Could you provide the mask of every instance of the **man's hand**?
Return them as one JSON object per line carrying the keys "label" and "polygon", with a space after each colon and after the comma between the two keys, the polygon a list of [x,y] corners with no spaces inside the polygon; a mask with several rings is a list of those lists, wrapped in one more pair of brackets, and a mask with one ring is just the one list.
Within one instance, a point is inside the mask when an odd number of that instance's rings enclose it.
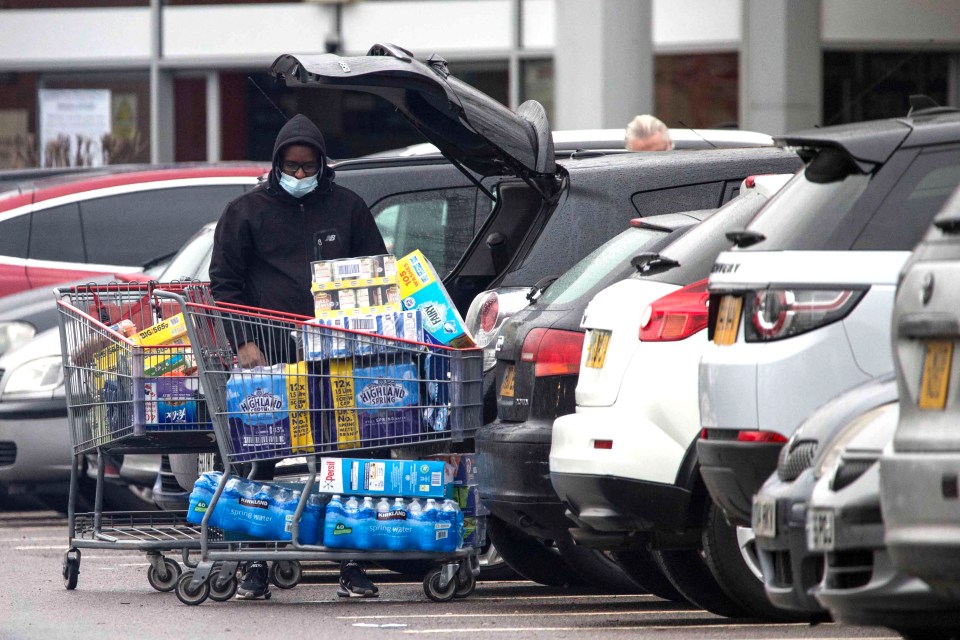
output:
{"label": "man's hand", "polygon": [[264,355],[256,344],[252,342],[247,342],[239,347],[237,351],[237,356],[240,367],[244,369],[248,369],[257,366],[265,366],[267,363]]}

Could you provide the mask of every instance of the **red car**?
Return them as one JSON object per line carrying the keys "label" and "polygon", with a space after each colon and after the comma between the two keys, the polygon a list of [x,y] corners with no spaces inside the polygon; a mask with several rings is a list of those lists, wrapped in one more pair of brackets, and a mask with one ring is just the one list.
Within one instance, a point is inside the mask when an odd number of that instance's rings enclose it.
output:
{"label": "red car", "polygon": [[253,187],[270,166],[262,163],[223,163],[214,165],[207,164],[106,168],[104,172],[56,177],[37,181],[0,193],[0,297],[39,286],[46,287],[84,277],[105,274],[135,274],[151,261],[171,256],[204,224],[217,219],[227,203]]}

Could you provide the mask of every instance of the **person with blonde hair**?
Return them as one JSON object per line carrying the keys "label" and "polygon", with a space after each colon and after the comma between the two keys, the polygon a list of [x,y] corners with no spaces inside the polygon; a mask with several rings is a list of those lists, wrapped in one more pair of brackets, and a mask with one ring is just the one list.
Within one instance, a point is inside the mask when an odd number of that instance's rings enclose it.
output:
{"label": "person with blonde hair", "polygon": [[660,119],[648,114],[637,116],[628,123],[625,133],[625,148],[630,151],[655,151],[670,150],[674,148],[668,127]]}

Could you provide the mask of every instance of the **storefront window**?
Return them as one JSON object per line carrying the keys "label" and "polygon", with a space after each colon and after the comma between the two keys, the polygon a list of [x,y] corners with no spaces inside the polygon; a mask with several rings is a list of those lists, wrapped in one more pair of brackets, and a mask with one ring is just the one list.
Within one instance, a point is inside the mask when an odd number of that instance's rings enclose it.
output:
{"label": "storefront window", "polygon": [[718,53],[710,54],[655,55],[655,115],[671,127],[711,128],[734,125],[738,118],[738,53]]}
{"label": "storefront window", "polygon": [[906,116],[909,107],[908,96],[912,94],[926,94],[943,106],[947,104],[949,67],[949,54],[932,52],[852,52],[828,51],[823,54],[824,87],[823,94],[823,125],[829,125],[892,117]]}
{"label": "storefront window", "polygon": [[532,99],[538,101],[544,106],[550,122],[554,122],[554,65],[551,59],[541,60],[522,60],[521,65],[521,91],[520,102]]}

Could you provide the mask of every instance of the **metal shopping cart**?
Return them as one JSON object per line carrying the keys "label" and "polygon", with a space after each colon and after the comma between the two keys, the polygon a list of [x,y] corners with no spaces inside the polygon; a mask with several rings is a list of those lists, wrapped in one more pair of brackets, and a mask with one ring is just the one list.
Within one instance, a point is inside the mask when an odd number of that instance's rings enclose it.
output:
{"label": "metal shopping cart", "polygon": [[[57,289],[65,390],[73,452],[68,508],[69,546],[62,565],[66,589],[77,588],[82,549],[115,549],[145,552],[149,561],[148,582],[159,591],[173,591],[182,572],[179,563],[163,552],[180,552],[184,563],[191,567],[190,551],[200,549],[200,527],[186,521],[186,512],[105,512],[103,506],[105,454],[145,453],[211,452],[216,450],[215,434],[200,391],[200,380],[186,336],[178,302],[156,297],[157,282],[75,286]],[[79,475],[84,456],[95,457],[97,473],[93,513],[76,513]],[[140,332],[159,331],[158,323],[184,338],[159,344],[139,345]],[[205,296],[205,287],[193,282],[164,283],[163,288],[190,296]]]}
{"label": "metal shopping cart", "polygon": [[[158,297],[180,305],[196,360],[219,450],[226,469],[205,505],[200,524],[200,564],[180,575],[175,594],[185,604],[200,604],[213,594],[232,593],[236,588],[236,568],[239,562],[255,560],[291,561],[359,559],[373,561],[428,559],[437,563],[424,579],[424,593],[432,600],[445,601],[472,593],[479,570],[475,548],[458,548],[443,552],[336,549],[305,542],[301,522],[309,501],[318,495],[318,465],[343,456],[466,440],[482,423],[482,352],[478,349],[457,350],[399,337],[411,335],[396,314],[385,314],[389,326],[373,326],[385,318],[358,318],[369,322],[370,333],[321,325],[309,318],[213,302],[189,288],[179,292],[155,292]],[[214,542],[211,523],[226,489],[242,466],[270,464],[296,456],[305,457],[307,470],[288,529],[282,539]],[[235,367],[235,348],[253,342],[263,355],[263,366],[241,371]]]}

